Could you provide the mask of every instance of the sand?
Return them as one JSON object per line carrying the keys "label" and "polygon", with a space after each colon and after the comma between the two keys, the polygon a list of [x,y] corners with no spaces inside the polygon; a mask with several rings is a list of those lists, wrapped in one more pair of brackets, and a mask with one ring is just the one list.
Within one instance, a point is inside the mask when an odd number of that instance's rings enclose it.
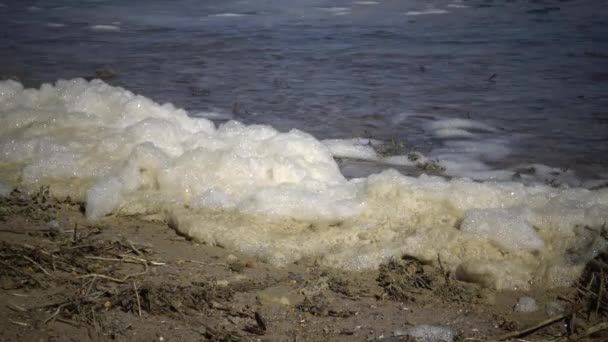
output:
{"label": "sand", "polygon": [[[80,203],[54,200],[43,190],[33,195],[15,192],[0,200],[0,341],[83,341],[87,340],[172,341],[387,341],[408,340],[393,334],[415,327],[433,325],[452,329],[459,341],[494,340],[513,332],[522,332],[526,340],[554,340],[561,337],[586,335],[591,327],[602,330],[588,338],[599,341],[608,337],[608,332],[602,329],[608,313],[607,274],[599,271],[608,258],[602,253],[588,268],[580,282],[571,287],[547,290],[517,291],[499,291],[460,281],[439,266],[426,265],[415,259],[395,259],[375,271],[347,272],[324,268],[314,259],[307,259],[279,268],[232,250],[198,244],[179,235],[164,222],[143,221],[134,217],[110,217],[94,222],[86,220]],[[539,309],[530,313],[513,310],[519,299],[525,296],[533,298]],[[532,333],[522,330],[552,318],[556,320]]]}

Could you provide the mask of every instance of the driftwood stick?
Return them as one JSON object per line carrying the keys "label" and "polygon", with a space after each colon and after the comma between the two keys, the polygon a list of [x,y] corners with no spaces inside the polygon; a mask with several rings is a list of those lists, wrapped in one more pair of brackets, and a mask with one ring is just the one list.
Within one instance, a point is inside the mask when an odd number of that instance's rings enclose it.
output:
{"label": "driftwood stick", "polygon": [[137,287],[135,281],[133,281],[133,288],[135,293],[137,305],[138,307],[138,315],[140,318],[142,314],[141,311],[141,304],[139,296]]}
{"label": "driftwood stick", "polygon": [[527,335],[540,329],[553,324],[566,318],[574,313],[575,311],[564,314],[562,314],[552,317],[526,329],[519,330],[503,335],[497,338],[498,341],[502,341],[513,338],[517,337],[521,337]]}
{"label": "driftwood stick", "polygon": [[93,273],[88,274],[79,276],[78,278],[82,278],[95,277],[108,280],[119,283],[125,283],[131,278],[147,274],[149,270],[147,263],[142,263],[142,264],[145,268],[146,269],[142,272],[130,274],[122,278],[117,278],[101,274]]}
{"label": "driftwood stick", "polygon": [[51,276],[51,275],[44,267],[34,260],[24,255],[22,255],[23,258],[29,261],[35,265],[47,275]]}

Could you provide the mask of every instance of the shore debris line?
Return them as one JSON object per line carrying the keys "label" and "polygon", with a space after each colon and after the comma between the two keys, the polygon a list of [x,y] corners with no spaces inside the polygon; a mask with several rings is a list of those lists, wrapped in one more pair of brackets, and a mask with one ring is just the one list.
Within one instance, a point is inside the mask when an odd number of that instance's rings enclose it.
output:
{"label": "shore debris line", "polygon": [[[19,217],[38,222],[37,229],[10,228],[3,223],[0,233],[18,236],[26,235],[29,239],[0,240],[0,289],[16,297],[27,297],[31,291],[59,290],[38,305],[26,306],[5,302],[12,315],[6,319],[12,325],[30,329],[39,329],[54,322],[95,330],[98,335],[109,330],[112,339],[123,335],[131,326],[117,328],[106,321],[105,313],[120,311],[139,319],[154,315],[180,320],[194,327],[203,339],[214,341],[237,341],[267,334],[271,328],[266,317],[254,308],[234,309],[229,303],[237,293],[265,289],[269,284],[239,284],[221,285],[214,279],[184,283],[159,278],[153,270],[196,260],[161,261],[151,245],[139,244],[124,238],[110,239],[102,237],[105,227],[91,224],[64,228],[54,220],[62,206],[77,208],[82,205],[69,200],[57,201],[49,196],[48,189],[42,188],[36,194],[25,194],[16,190],[8,197],[0,198],[0,223]],[[303,301],[293,306],[295,310],[317,317],[346,318],[358,315],[358,311],[335,309],[326,295],[327,291],[351,301],[373,296],[379,302],[390,300],[402,303],[466,305],[473,303],[484,305],[484,290],[479,285],[457,281],[444,269],[439,258],[435,264],[425,264],[414,258],[403,256],[380,266],[376,282],[383,293],[376,294],[332,273],[321,271],[304,282]],[[579,281],[560,300],[568,304],[567,309],[546,319],[522,328],[515,324],[500,324],[500,328],[507,333],[485,339],[507,341],[530,337],[534,339],[550,337],[557,341],[604,341],[608,335],[608,251],[604,251],[589,263]],[[426,325],[395,331],[394,336],[377,338],[377,341],[427,340],[418,333],[428,330]],[[246,323],[232,330],[205,322],[205,317],[217,315]],[[466,336],[441,326],[432,328],[455,340],[467,340]],[[242,267],[236,264],[221,264],[232,272],[238,272]],[[340,331],[340,335],[352,336],[360,327]],[[608,232],[604,226],[603,239]]]}
{"label": "shore debris line", "polygon": [[[32,244],[16,242],[0,241],[0,288],[18,296],[29,296],[18,292],[26,292],[62,289],[58,295],[49,297],[47,302],[36,306],[24,307],[7,303],[8,308],[15,313],[15,318],[10,318],[13,324],[25,327],[40,328],[55,321],[79,327],[86,326],[93,327],[100,332],[104,326],[104,314],[114,309],[140,317],[144,315],[163,315],[187,321],[190,316],[203,315],[213,310],[222,310],[226,315],[248,318],[253,322],[260,320],[253,312],[234,312],[222,303],[230,300],[234,292],[232,288],[218,285],[214,278],[204,282],[196,282],[186,285],[160,281],[151,276],[151,269],[170,265],[156,257],[152,247],[137,244],[125,239],[110,240],[99,238],[105,227],[95,225],[75,226],[70,229],[64,229],[51,219],[51,209],[57,209],[60,205],[49,198],[47,189],[42,190],[30,198],[16,191],[8,198],[0,198],[0,221],[5,221],[9,215],[25,215],[31,219],[50,222],[46,228],[32,230],[12,229],[1,229],[5,233],[33,236],[41,243]],[[206,326],[197,321],[197,329],[203,337],[209,340],[240,340],[243,336],[237,331],[225,331],[212,326]],[[179,264],[190,260],[173,261]],[[39,311],[46,313],[41,318]]]}

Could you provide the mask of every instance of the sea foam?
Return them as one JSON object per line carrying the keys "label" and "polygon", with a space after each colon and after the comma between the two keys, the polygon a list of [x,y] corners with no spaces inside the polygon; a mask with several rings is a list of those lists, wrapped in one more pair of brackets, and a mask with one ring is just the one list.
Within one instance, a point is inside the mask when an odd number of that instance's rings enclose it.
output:
{"label": "sea foam", "polygon": [[[42,85],[39,89],[26,89],[15,81],[0,81],[0,180],[8,190],[17,187],[34,192],[41,186],[48,186],[54,196],[71,198],[84,202],[88,219],[95,220],[110,215],[134,215],[165,220],[175,229],[197,240],[234,249],[263,258],[276,265],[285,265],[303,258],[316,258],[322,265],[351,270],[372,269],[394,257],[406,254],[431,263],[441,259],[444,266],[461,279],[499,288],[521,288],[568,285],[576,279],[587,261],[605,247],[606,241],[600,236],[608,218],[608,190],[530,185],[509,181],[478,182],[467,178],[448,179],[432,176],[409,177],[390,169],[365,178],[347,179],[340,172],[333,154],[373,159],[379,157],[361,142],[320,141],[299,129],[282,133],[269,126],[243,124],[232,120],[217,126],[208,119],[190,117],[187,112],[168,104],[161,105],[123,89],[110,86],[99,80],[77,79]],[[441,123],[436,129],[455,128],[471,130],[469,122]],[[487,127],[476,127],[472,130],[487,131]]]}

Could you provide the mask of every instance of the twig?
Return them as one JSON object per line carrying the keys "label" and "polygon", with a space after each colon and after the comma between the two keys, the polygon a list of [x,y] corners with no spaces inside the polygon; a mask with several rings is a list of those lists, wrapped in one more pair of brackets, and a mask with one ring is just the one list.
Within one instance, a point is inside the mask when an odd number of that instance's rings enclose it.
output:
{"label": "twig", "polygon": [[144,263],[147,263],[148,265],[155,266],[166,266],[167,264],[168,263],[154,261],[136,257],[124,255],[119,255],[123,258],[134,260]]}
{"label": "twig", "polygon": [[598,291],[597,299],[596,303],[595,314],[597,315],[601,306],[602,302],[603,293],[604,287],[604,280],[605,282],[604,272],[602,271],[600,275],[600,283]]}
{"label": "twig", "polygon": [[579,339],[593,334],[601,331],[604,330],[608,329],[608,322],[604,322],[591,327],[592,328],[587,329],[584,333],[581,334],[576,336],[575,339]]}
{"label": "twig", "polygon": [[72,240],[74,242],[78,241],[77,240],[78,225],[76,222],[74,225]]}
{"label": "twig", "polygon": [[20,297],[30,297],[30,295],[17,293],[9,293],[13,296]]}
{"label": "twig", "polygon": [[147,263],[142,263],[143,266],[144,264],[145,270],[142,272],[126,275],[125,277],[121,278],[117,278],[101,274],[93,273],[79,276],[78,278],[97,277],[115,282],[120,283],[124,283],[131,278],[147,274],[149,269]]}
{"label": "twig", "polygon": [[12,324],[18,325],[23,327],[27,327],[30,325],[27,323],[22,322],[11,320],[13,319],[9,319],[9,322],[14,323]]}
{"label": "twig", "polygon": [[193,260],[178,260],[177,262],[178,264],[182,262],[187,262],[204,265],[209,266],[219,266],[228,267],[228,264],[226,263],[219,263],[221,262],[215,263],[211,263]]}
{"label": "twig", "polygon": [[138,250],[130,240],[126,240],[126,241],[129,246],[133,251],[136,255],[142,255],[142,252]]}
{"label": "twig", "polygon": [[61,311],[63,307],[67,305],[67,303],[65,303],[57,307],[56,311],[50,316],[43,321],[43,324],[46,324],[55,318]]}
{"label": "twig", "polygon": [[46,274],[50,276],[52,275],[42,266],[37,262],[30,258],[24,255],[22,255],[23,258],[29,261],[35,265]]}
{"label": "twig", "polygon": [[17,234],[27,234],[31,231],[29,230],[22,230],[4,229],[0,229],[0,232],[3,232]]}
{"label": "twig", "polygon": [[139,263],[146,263],[152,266],[166,266],[167,264],[162,262],[158,262],[126,255],[120,255],[119,254],[120,258],[111,258],[92,256],[84,256],[85,259],[97,260],[106,261],[116,262]]}
{"label": "twig", "polygon": [[52,304],[47,304],[36,306],[30,307],[29,310],[37,309],[48,308],[58,306],[63,306],[68,304],[72,302],[69,300],[65,300],[61,302],[50,303]]}
{"label": "twig", "polygon": [[[1,264],[17,273],[27,277],[31,279],[33,281],[38,284],[40,284],[40,281],[38,280],[33,276],[20,270],[9,264],[4,262],[5,261],[0,260],[0,264]],[[13,295],[18,296],[21,294],[14,294],[13,292]],[[27,297],[27,295],[23,295],[21,296]]]}
{"label": "twig", "polygon": [[266,331],[267,330],[267,326],[265,321],[264,319],[259,312],[256,311],[254,314],[254,317],[258,326],[262,331]]}
{"label": "twig", "polygon": [[27,276],[31,277],[31,276],[15,267],[1,260],[0,259],[0,264],[1,264],[6,267],[12,270],[17,273]]}
{"label": "twig", "polygon": [[445,269],[441,260],[440,255],[441,254],[437,253],[437,257],[440,270],[445,280],[448,285],[450,284],[450,281],[449,276],[450,278],[449,272]]}
{"label": "twig", "polygon": [[24,312],[28,312],[26,311],[28,310],[22,307],[12,303],[8,303],[6,306],[10,309],[14,311]]}
{"label": "twig", "polygon": [[587,329],[587,330],[578,334],[572,335],[568,337],[563,337],[557,340],[556,341],[556,342],[577,341],[596,333],[604,330],[608,329],[608,322],[603,322],[605,323],[600,323]]}
{"label": "twig", "polygon": [[59,317],[57,317],[56,320],[57,321],[74,326],[75,327],[80,327],[80,324],[74,321],[67,319]]}
{"label": "twig", "polygon": [[85,298],[88,297],[88,293],[89,294],[91,289],[97,278],[95,277],[94,276],[90,283],[84,295]]}
{"label": "twig", "polygon": [[135,293],[137,305],[138,307],[138,316],[141,317],[141,305],[139,296],[137,287],[135,281],[133,281],[133,288]]}
{"label": "twig", "polygon": [[94,256],[87,256],[89,255],[83,257],[86,259],[97,260],[103,261],[107,261],[120,262],[125,261],[122,259],[114,258],[110,258]]}
{"label": "twig", "polygon": [[516,337],[521,337],[529,334],[544,327],[548,326],[562,320],[567,317],[574,313],[574,311],[568,313],[559,315],[553,317],[543,321],[531,327],[525,329],[512,332],[501,336],[496,339],[499,341],[501,341]]}

